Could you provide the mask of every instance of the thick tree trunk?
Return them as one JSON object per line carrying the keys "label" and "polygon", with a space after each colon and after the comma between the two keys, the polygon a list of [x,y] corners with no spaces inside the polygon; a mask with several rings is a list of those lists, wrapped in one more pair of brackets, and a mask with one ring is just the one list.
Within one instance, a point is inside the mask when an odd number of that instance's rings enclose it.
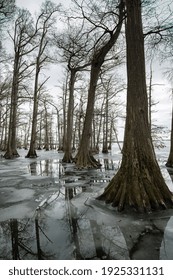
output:
{"label": "thick tree trunk", "polygon": [[89,168],[93,167],[98,168],[99,164],[94,158],[91,154],[89,147],[92,127],[92,122],[94,110],[95,96],[96,87],[98,78],[99,77],[100,67],[96,67],[95,65],[92,65],[91,70],[90,81],[90,85],[88,95],[88,99],[86,113],[83,130],[82,136],[78,152],[75,159],[76,165],[79,168]]}
{"label": "thick tree trunk", "polygon": [[17,52],[15,55],[14,67],[13,74],[12,90],[11,95],[10,120],[9,123],[8,135],[7,150],[4,156],[7,159],[11,159],[15,157],[19,157],[16,146],[16,136],[17,118],[17,114],[18,96],[19,76],[19,63],[20,65],[19,59],[19,55]]}
{"label": "thick tree trunk", "polygon": [[165,208],[169,207],[173,205],[173,196],[166,185],[156,160],[151,138],[148,121],[148,108],[145,73],[144,44],[143,38],[141,14],[141,0],[135,0],[133,1],[126,1],[127,13],[126,41],[127,45],[127,74],[128,78],[127,97],[127,112],[125,132],[122,162],[119,170],[108,185],[103,194],[98,198],[104,200],[108,203],[112,203],[120,211],[126,208],[132,207],[139,211],[150,211],[154,209]]}

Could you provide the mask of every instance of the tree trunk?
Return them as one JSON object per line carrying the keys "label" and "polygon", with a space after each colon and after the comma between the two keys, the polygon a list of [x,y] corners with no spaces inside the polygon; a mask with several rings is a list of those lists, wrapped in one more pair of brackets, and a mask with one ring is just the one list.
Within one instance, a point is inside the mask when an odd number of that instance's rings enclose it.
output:
{"label": "tree trunk", "polygon": [[83,104],[83,96],[81,96],[80,99],[79,109],[78,124],[78,140],[80,144],[82,132],[84,120]]}
{"label": "tree trunk", "polygon": [[117,131],[114,124],[113,125],[112,127],[115,135],[116,142],[119,148],[119,149],[121,152],[122,154],[122,149],[119,141]]}
{"label": "tree trunk", "polygon": [[86,114],[85,118],[83,131],[81,140],[78,152],[75,159],[76,165],[79,168],[98,168],[100,165],[91,154],[89,150],[89,146],[91,134],[92,126],[92,120],[94,112],[95,93],[98,80],[101,68],[104,62],[106,56],[116,42],[119,36],[121,30],[122,24],[124,17],[124,4],[123,0],[122,0],[118,7],[119,9],[119,19],[116,27],[115,27],[113,32],[109,32],[110,37],[109,40],[94,53],[91,64],[90,83],[89,87]]}
{"label": "tree trunk", "polygon": [[113,126],[114,122],[113,117],[112,115],[111,120],[109,134],[109,139],[108,150],[111,150],[112,148],[112,138]]}
{"label": "tree trunk", "polygon": [[171,135],[170,146],[170,150],[168,159],[166,165],[168,167],[173,167],[173,89],[172,92],[172,113],[171,128]]}
{"label": "tree trunk", "polygon": [[[97,115],[98,119],[97,118],[98,124],[97,138],[96,141],[96,148],[98,151],[99,153],[99,142],[101,131],[101,129],[103,121],[103,114],[104,100],[106,99],[104,99],[101,106],[100,114],[99,114]],[[100,115],[100,118],[99,116]]]}
{"label": "tree trunk", "polygon": [[57,115],[57,127],[58,141],[58,149],[56,150],[60,151],[64,149],[63,148],[62,141],[63,143],[62,138],[63,138],[62,133],[62,129],[61,125],[59,112],[57,108],[56,107]]}
{"label": "tree trunk", "polygon": [[62,151],[64,151],[65,143],[67,128],[67,121],[66,114],[67,98],[67,89],[68,79],[68,75],[67,75],[65,83],[63,90],[63,136],[62,140],[63,138],[62,143]]}
{"label": "tree trunk", "polygon": [[8,135],[7,150],[4,156],[7,159],[11,159],[15,157],[19,157],[16,146],[16,136],[17,118],[17,114],[18,96],[19,76],[19,63],[20,65],[19,59],[19,55],[17,52],[15,55],[14,67],[13,74],[12,90],[11,95],[10,120],[9,123]]}
{"label": "tree trunk", "polygon": [[65,135],[66,135],[65,143],[65,147],[64,152],[63,162],[67,162],[68,163],[72,162],[72,140],[73,124],[73,120],[74,102],[74,87],[76,76],[76,71],[75,69],[71,69],[70,73],[71,73],[70,77],[69,86],[69,100],[68,104],[67,121],[67,130]]}
{"label": "tree trunk", "polygon": [[105,110],[104,120],[103,131],[103,144],[102,153],[108,153],[108,89],[106,89],[106,95]]}
{"label": "tree trunk", "polygon": [[27,155],[26,158],[33,158],[37,157],[37,154],[35,148],[36,143],[37,127],[38,108],[38,81],[40,69],[39,61],[39,57],[38,56],[36,63],[36,72],[35,77],[34,94],[33,112],[32,121],[32,127],[31,134],[30,147]]}
{"label": "tree trunk", "polygon": [[144,44],[142,28],[141,9],[141,0],[135,0],[133,1],[126,1],[127,15],[126,37],[127,51],[127,76],[128,80],[127,93],[127,111],[125,131],[124,141],[122,162],[119,170],[108,185],[103,194],[98,198],[104,200],[108,203],[112,203],[113,206],[117,207],[119,211],[130,207],[142,212],[162,208],[166,208],[173,205],[173,195],[169,190],[163,178],[156,159],[150,133],[148,119],[148,105],[146,85],[145,67],[144,48]]}
{"label": "tree trunk", "polygon": [[[6,151],[7,149],[7,141],[8,127],[8,110],[6,105],[5,123],[4,126],[4,136],[5,134],[3,145],[3,151]],[[8,103],[8,98],[7,100],[7,105]]]}
{"label": "tree trunk", "polygon": [[149,85],[148,100],[149,116],[149,124],[150,134],[152,130],[152,63],[151,61],[150,70],[150,78]]}
{"label": "tree trunk", "polygon": [[44,147],[45,151],[49,151],[49,133],[48,129],[49,131],[48,126],[48,115],[47,111],[46,102],[44,102],[45,116],[45,124],[44,122],[45,130],[45,134],[44,141],[45,139]]}
{"label": "tree trunk", "polygon": [[75,152],[76,148],[76,137],[78,125],[78,119],[76,115],[75,124],[75,125],[73,133],[73,135],[72,139],[73,137],[72,142],[72,152]]}
{"label": "tree trunk", "polygon": [[39,141],[38,150],[42,150],[42,110],[40,114],[40,118],[39,131]]}
{"label": "tree trunk", "polygon": [[76,163],[76,166],[80,168],[89,168],[93,167],[98,168],[99,164],[94,158],[91,154],[89,147],[90,145],[90,141],[92,126],[92,122],[94,110],[95,94],[97,82],[99,75],[100,69],[101,68],[94,65],[93,64],[91,68],[90,81],[90,85],[88,95],[88,99],[86,113],[83,130],[82,136],[78,152],[75,159]]}

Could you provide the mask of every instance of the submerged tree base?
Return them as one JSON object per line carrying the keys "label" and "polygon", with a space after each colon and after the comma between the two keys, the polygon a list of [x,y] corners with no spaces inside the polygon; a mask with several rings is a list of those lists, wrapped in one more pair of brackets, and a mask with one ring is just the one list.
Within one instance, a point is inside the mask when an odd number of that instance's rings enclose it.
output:
{"label": "submerged tree base", "polygon": [[74,162],[74,159],[71,154],[67,154],[65,153],[63,158],[62,161],[62,162],[66,163],[70,163]]}
{"label": "submerged tree base", "polygon": [[13,159],[19,157],[20,157],[20,156],[17,151],[18,150],[14,150],[12,151],[6,151],[6,152],[3,157],[6,159]]}
{"label": "submerged tree base", "polygon": [[149,168],[145,168],[141,163],[141,169],[139,170],[133,166],[127,166],[126,170],[122,165],[116,175],[112,179],[106,188],[102,195],[101,195],[96,199],[103,200],[107,203],[111,203],[112,206],[117,208],[118,211],[122,211],[126,209],[133,209],[138,212],[151,212],[154,210],[158,210],[162,209],[173,208],[173,195],[168,188],[162,177],[158,169],[153,170]]}
{"label": "submerged tree base", "polygon": [[35,150],[33,151],[29,150],[28,154],[24,157],[27,158],[37,158],[38,157],[36,151]]}
{"label": "submerged tree base", "polygon": [[90,152],[86,153],[87,152],[85,152],[78,154],[74,159],[74,161],[76,165],[76,167],[80,169],[95,168],[100,168],[101,165],[94,157]]}

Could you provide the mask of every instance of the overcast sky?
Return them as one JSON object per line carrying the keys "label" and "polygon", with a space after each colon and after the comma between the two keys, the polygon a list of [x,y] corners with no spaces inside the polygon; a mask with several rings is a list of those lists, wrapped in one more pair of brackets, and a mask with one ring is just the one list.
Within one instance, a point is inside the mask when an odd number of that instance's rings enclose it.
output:
{"label": "overcast sky", "polygon": [[[16,2],[17,6],[27,8],[32,13],[33,13],[38,10],[39,10],[40,6],[41,6],[42,2],[45,2],[42,0],[16,0]],[[56,4],[60,4],[60,3],[64,6],[66,6],[70,4],[71,0],[54,0],[51,2],[54,2]]]}
{"label": "overcast sky", "polygon": [[[168,81],[163,75],[164,70],[161,65],[157,62],[154,67],[153,70],[153,84],[161,84],[153,86],[153,98],[155,102],[160,102],[153,108],[156,112],[153,115],[153,120],[154,118],[156,124],[166,126],[169,128],[171,127],[171,110],[172,106],[171,102],[171,86]],[[39,10],[40,7],[43,0],[16,0],[16,2],[17,6],[22,7],[29,9],[30,12],[34,14],[35,12]],[[51,75],[51,77],[49,81],[48,86],[54,92],[56,91],[55,87],[58,83],[58,76],[57,69],[55,66],[51,66],[52,71],[50,71]],[[71,0],[54,0],[53,2],[57,4],[61,3],[66,5],[70,5]]]}
{"label": "overcast sky", "polygon": [[[22,8],[26,8],[32,13],[33,13],[38,10],[39,10],[39,6],[40,7],[42,2],[44,1],[42,0],[16,0],[16,5]],[[57,1],[53,1],[58,3],[62,1],[55,0]]]}

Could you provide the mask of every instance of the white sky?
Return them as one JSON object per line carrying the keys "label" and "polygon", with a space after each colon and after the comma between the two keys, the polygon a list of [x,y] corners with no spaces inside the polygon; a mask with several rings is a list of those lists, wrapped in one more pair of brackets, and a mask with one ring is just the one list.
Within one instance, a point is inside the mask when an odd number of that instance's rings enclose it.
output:
{"label": "white sky", "polygon": [[[158,86],[153,86],[153,98],[155,102],[159,101],[159,105],[158,103],[153,110],[158,111],[153,114],[153,119],[155,123],[156,124],[166,126],[170,129],[171,125],[171,113],[172,103],[170,95],[171,95],[171,86],[163,75],[162,72],[165,70],[157,63],[153,69],[153,84],[162,84]],[[16,0],[16,2],[17,6],[22,7],[29,9],[30,12],[34,14],[37,10],[38,11],[40,6],[43,1],[44,0]],[[54,87],[58,84],[58,74],[55,66],[50,66],[49,72],[50,70],[51,75],[51,77],[48,83],[48,87],[54,92],[58,89]],[[57,4],[62,3],[63,7],[64,5],[68,6],[70,4],[71,0],[54,0],[53,2]]]}
{"label": "white sky", "polygon": [[[44,1],[45,0],[16,0],[16,5],[22,8],[27,8],[31,13],[35,13],[35,11],[39,10],[39,9],[41,5]],[[51,1],[55,3],[56,4],[60,4],[60,2],[63,6],[67,6],[71,1],[72,0],[53,0]]]}

